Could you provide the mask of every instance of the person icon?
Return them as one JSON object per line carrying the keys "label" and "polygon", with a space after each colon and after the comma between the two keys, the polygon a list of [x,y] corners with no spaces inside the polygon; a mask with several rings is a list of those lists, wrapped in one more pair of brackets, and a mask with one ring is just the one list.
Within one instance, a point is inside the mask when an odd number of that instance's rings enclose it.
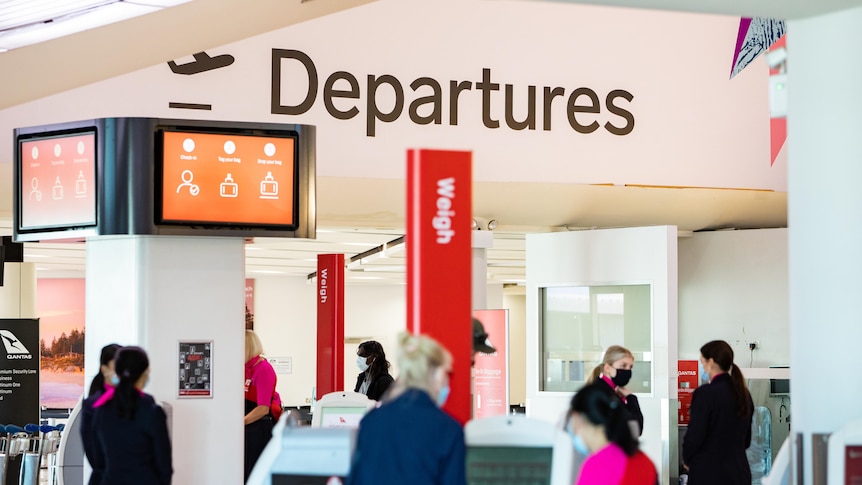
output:
{"label": "person icon", "polygon": [[189,193],[193,196],[197,196],[200,192],[200,187],[196,184],[192,183],[194,175],[191,170],[184,170],[181,175],[182,182],[177,188],[176,193],[179,194],[184,186],[189,188]]}
{"label": "person icon", "polygon": [[28,200],[33,200],[34,198],[37,202],[41,201],[42,197],[42,193],[38,188],[38,178],[34,176],[31,180],[31,191],[29,194]]}

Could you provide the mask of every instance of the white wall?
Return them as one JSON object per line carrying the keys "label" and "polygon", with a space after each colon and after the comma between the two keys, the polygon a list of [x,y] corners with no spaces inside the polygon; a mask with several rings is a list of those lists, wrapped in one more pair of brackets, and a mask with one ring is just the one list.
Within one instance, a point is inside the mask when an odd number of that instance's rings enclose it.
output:
{"label": "white wall", "polygon": [[[736,363],[742,368],[789,364],[789,347],[788,254],[786,229],[763,229],[696,233],[692,236],[679,238],[679,359],[697,359],[702,345],[713,339],[726,340],[733,347]],[[754,341],[760,342],[752,357],[747,344]]]}
{"label": "white wall", "polygon": [[[316,356],[316,319],[315,286],[304,278],[284,277],[255,278],[254,316],[255,320],[255,330],[261,338],[267,357],[292,357],[293,373],[278,375],[278,390],[285,405],[290,406],[308,405],[315,382]],[[396,378],[398,373],[396,358],[396,335],[406,327],[406,287],[402,285],[348,285],[345,289],[345,339],[357,341],[372,339],[380,341],[392,366],[391,372]],[[355,344],[347,344],[345,355],[345,388],[352,391],[358,372],[354,360]],[[492,309],[503,308],[503,292],[501,284],[489,284],[487,289],[488,305]],[[523,309],[519,317],[523,322]]]}
{"label": "white wall", "polygon": [[526,297],[522,287],[518,287],[519,291],[504,291],[503,304],[502,308],[509,309],[509,384],[510,394],[509,398],[510,404],[524,404],[526,400]]}
{"label": "white wall", "polygon": [[[278,390],[285,405],[292,406],[307,405],[316,382],[316,315],[315,284],[306,282],[306,278],[284,277],[255,278],[255,330],[261,338],[267,357],[292,357],[293,373],[278,375]],[[402,285],[364,285],[345,287],[345,339],[376,339],[382,344],[389,360],[393,365],[392,374],[397,377],[397,367],[395,361],[395,339],[398,332],[406,328],[406,287]],[[358,371],[355,366],[354,357],[355,345],[351,345],[350,352],[345,354],[345,387],[352,391]]]}

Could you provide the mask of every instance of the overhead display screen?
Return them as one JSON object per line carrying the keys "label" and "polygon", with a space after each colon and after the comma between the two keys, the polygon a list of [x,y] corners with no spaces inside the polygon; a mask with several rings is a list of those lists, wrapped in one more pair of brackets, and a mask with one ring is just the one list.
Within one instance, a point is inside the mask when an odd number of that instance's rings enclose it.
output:
{"label": "overhead display screen", "polygon": [[289,137],[257,136],[248,135],[200,133],[181,131],[163,131],[161,161],[161,223],[197,223],[219,225],[296,227],[296,188],[295,159],[296,139]]}
{"label": "overhead display screen", "polygon": [[20,209],[19,230],[24,231],[39,229],[68,228],[92,226],[96,225],[96,131],[26,139],[19,139],[20,167],[19,191]]}

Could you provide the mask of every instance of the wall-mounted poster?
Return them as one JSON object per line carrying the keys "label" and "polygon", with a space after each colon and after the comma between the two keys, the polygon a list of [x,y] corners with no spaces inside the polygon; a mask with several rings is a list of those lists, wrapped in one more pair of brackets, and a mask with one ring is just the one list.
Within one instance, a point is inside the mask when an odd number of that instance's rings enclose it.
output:
{"label": "wall-mounted poster", "polygon": [[46,408],[63,409],[72,409],[85,391],[84,366],[85,311],[85,280],[78,278],[61,279],[41,278],[37,280],[36,312],[39,319],[39,333],[41,338],[39,343],[40,363],[40,405]]}
{"label": "wall-mounted poster", "polygon": [[201,340],[199,341],[179,341],[178,357],[178,398],[212,398],[212,352],[213,342],[209,340]]}
{"label": "wall-mounted poster", "polygon": [[254,279],[245,279],[245,328],[248,330],[254,330]]}

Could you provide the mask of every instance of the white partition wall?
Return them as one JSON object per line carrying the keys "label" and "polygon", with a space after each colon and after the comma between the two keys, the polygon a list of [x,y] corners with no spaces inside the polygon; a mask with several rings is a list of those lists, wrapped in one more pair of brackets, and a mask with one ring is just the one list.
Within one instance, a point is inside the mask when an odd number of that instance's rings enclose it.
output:
{"label": "white partition wall", "polygon": [[[547,292],[566,288],[609,287],[622,286],[639,288],[640,293],[648,287],[649,302],[638,302],[648,308],[647,316],[649,331],[644,334],[646,348],[636,351],[635,377],[630,387],[638,386],[648,391],[637,393],[644,416],[644,427],[640,445],[658,466],[662,483],[667,483],[671,473],[671,463],[676,461],[676,420],[677,404],[676,381],[677,351],[677,230],[673,225],[652,227],[536,234],[527,236],[526,247],[527,276],[526,383],[527,412],[530,416],[560,423],[573,394],[570,390],[543,390],[560,377],[550,371],[551,352],[544,352],[543,321],[543,299]],[[594,336],[593,351],[581,352],[584,356],[565,361],[563,382],[578,387],[578,375],[596,365],[604,347],[615,343],[629,346],[626,341],[616,342]],[[595,317],[589,323],[598,336],[601,325],[616,325],[618,329],[610,331],[610,336],[631,333],[628,323],[612,322]],[[573,333],[573,346],[579,337]]]}

